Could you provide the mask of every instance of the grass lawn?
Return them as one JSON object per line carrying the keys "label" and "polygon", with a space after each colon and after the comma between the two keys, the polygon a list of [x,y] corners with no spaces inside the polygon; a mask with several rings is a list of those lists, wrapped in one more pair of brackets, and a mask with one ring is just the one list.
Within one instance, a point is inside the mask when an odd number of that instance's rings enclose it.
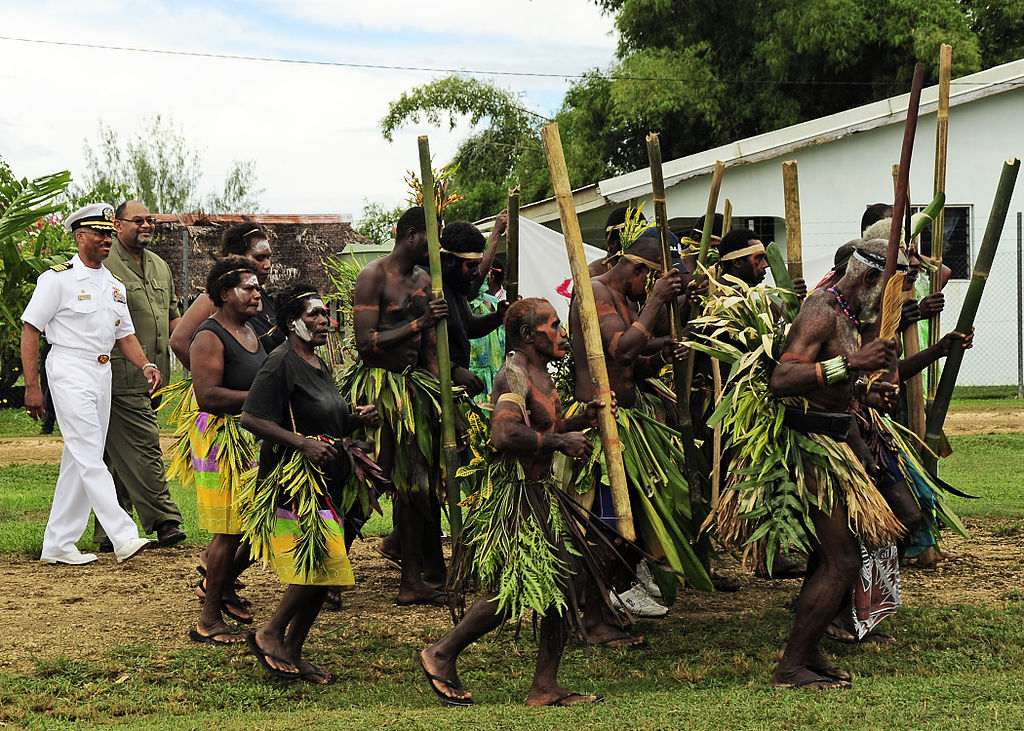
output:
{"label": "grass lawn", "polygon": [[[411,661],[413,652],[442,635],[447,628],[440,618],[422,623],[399,610],[367,617],[343,614],[321,619],[311,636],[312,656],[332,669],[337,683],[327,688],[277,682],[264,675],[244,651],[202,646],[173,650],[153,644],[126,644],[113,635],[106,650],[84,659],[40,653],[32,669],[9,672],[0,657],[0,728],[272,729],[311,728],[350,729],[554,729],[921,729],[1024,728],[1024,602],[1013,592],[986,605],[911,602],[887,623],[901,638],[897,646],[827,647],[856,677],[853,691],[810,693],[772,690],[767,683],[774,657],[793,621],[785,606],[761,606],[738,594],[734,611],[711,614],[676,610],[666,619],[641,624],[651,646],[641,652],[567,650],[559,678],[572,689],[606,694],[605,704],[558,709],[524,708],[536,647],[528,622],[517,640],[512,627],[467,649],[460,667],[464,684],[473,690],[479,705],[464,710],[439,705]],[[992,519],[1010,535],[1024,535],[1024,504],[1019,481],[1024,471],[1024,434],[952,437],[953,455],[940,463],[940,476],[961,490],[979,496],[978,500],[951,499],[956,512],[977,519]],[[0,468],[0,553],[37,556],[58,467],[42,465]],[[190,542],[202,544],[209,538],[196,528],[194,496],[174,484],[171,492],[183,511]],[[367,524],[368,535],[390,531],[389,503],[383,502],[387,515]],[[26,427],[0,410],[0,433]],[[7,587],[8,596],[32,587]],[[59,611],[40,620],[59,622]]]}

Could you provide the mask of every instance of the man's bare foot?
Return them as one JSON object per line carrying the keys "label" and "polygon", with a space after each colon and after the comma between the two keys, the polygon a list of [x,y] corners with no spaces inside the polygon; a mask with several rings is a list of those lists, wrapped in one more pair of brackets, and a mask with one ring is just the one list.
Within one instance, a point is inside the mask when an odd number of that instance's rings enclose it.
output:
{"label": "man's bare foot", "polygon": [[290,659],[291,653],[283,639],[267,634],[261,629],[255,633],[255,642],[267,666],[277,671],[297,677],[300,671],[298,666]]}
{"label": "man's bare foot", "polygon": [[620,627],[605,623],[587,630],[587,639],[589,644],[614,649],[638,649],[647,645],[644,636],[633,636]]}
{"label": "man's bare foot", "polygon": [[418,662],[435,694],[444,702],[450,705],[469,705],[473,703],[471,693],[463,689],[460,682],[454,660],[443,660],[433,651],[431,646],[416,654]]}
{"label": "man's bare foot", "polygon": [[559,686],[547,689],[531,688],[527,701],[528,706],[564,706],[600,702],[604,700],[603,696],[593,695],[587,695],[571,692]]}
{"label": "man's bare foot", "polygon": [[401,569],[401,550],[397,545],[393,545],[387,538],[383,538],[377,545],[375,549],[380,556],[384,558],[387,563],[392,567],[397,569]]}
{"label": "man's bare foot", "polygon": [[396,601],[397,606],[421,605],[448,607],[447,594],[422,581],[415,585],[409,586],[400,586]]}
{"label": "man's bare foot", "polygon": [[778,688],[818,690],[822,689],[843,689],[851,687],[851,683],[847,680],[824,676],[805,667],[800,668],[792,672],[786,672],[777,667],[772,677],[772,687]]}
{"label": "man's bare foot", "polygon": [[955,554],[938,551],[935,547],[931,547],[918,556],[916,563],[920,568],[933,568],[940,562],[957,558]]}
{"label": "man's bare foot", "polygon": [[[852,675],[847,671],[842,669],[835,665],[821,649],[820,646],[812,649],[807,658],[806,665],[807,669],[819,675],[844,681],[848,681],[852,680]],[[779,660],[783,658],[784,650],[779,650]]]}

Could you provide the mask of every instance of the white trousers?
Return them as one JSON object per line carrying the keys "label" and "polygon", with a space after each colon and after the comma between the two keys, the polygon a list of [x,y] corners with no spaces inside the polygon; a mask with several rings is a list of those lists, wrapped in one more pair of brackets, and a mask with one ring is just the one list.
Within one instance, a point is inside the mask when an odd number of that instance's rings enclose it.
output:
{"label": "white trousers", "polygon": [[131,517],[119,505],[113,480],[103,460],[111,403],[111,372],[109,363],[99,364],[97,355],[54,345],[47,358],[46,366],[49,385],[64,444],[59,475],[43,541],[42,556],[55,556],[74,551],[87,526],[90,511],[94,511],[116,551],[128,541],[139,537],[138,529]]}

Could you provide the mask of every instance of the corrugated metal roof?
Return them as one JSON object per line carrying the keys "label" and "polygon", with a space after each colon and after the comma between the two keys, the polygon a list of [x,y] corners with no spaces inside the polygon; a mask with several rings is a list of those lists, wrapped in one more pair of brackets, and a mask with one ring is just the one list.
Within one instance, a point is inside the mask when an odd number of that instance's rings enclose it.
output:
{"label": "corrugated metal roof", "polygon": [[[663,172],[666,188],[686,180],[711,173],[717,160],[723,161],[727,167],[755,162],[783,155],[800,148],[832,141],[860,132],[905,121],[910,93],[892,97],[774,131],[758,135],[664,163]],[[955,106],[1024,86],[1024,58],[953,80],[951,85],[950,106]],[[601,207],[596,201],[603,199],[607,205],[612,205],[651,193],[650,171],[647,167],[574,190],[574,199],[587,202],[586,210]],[[553,197],[522,207],[522,214],[535,221],[545,222],[559,218]],[[919,108],[922,115],[934,112],[937,106],[938,85],[923,89]]]}

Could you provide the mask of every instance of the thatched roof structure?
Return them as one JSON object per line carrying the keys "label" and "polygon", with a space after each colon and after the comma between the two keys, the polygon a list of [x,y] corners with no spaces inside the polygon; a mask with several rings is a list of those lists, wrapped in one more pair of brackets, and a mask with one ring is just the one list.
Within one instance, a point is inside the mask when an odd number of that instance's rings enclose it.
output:
{"label": "thatched roof structure", "polygon": [[[271,275],[267,285],[273,289],[300,279],[328,292],[331,285],[321,261],[341,252],[351,243],[371,243],[353,229],[349,220],[339,215],[284,215],[256,214],[244,216],[237,214],[200,214],[156,214],[157,225],[151,249],[168,263],[174,276],[176,292],[186,305],[203,290],[206,278],[219,249],[222,232],[226,226],[246,220],[258,225],[266,234],[273,251]],[[185,287],[185,263],[182,248],[187,240],[187,264],[189,286]]]}

